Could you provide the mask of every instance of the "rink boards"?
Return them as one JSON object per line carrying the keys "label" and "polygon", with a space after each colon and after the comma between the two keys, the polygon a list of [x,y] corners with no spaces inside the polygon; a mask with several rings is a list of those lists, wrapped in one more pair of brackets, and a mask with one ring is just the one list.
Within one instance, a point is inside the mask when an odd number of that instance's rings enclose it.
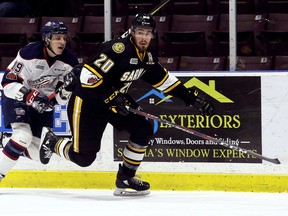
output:
{"label": "rink boards", "polygon": [[[190,144],[184,144],[175,148],[170,144],[163,145],[157,144],[158,154],[153,156],[146,155],[149,160],[143,162],[139,170],[144,180],[149,180],[154,189],[183,190],[213,190],[236,191],[258,191],[281,192],[287,191],[287,177],[288,149],[286,142],[288,137],[286,124],[287,114],[288,89],[287,85],[288,77],[286,72],[216,73],[193,73],[175,73],[179,78],[184,79],[187,83],[207,92],[215,107],[220,109],[218,114],[222,116],[229,111],[229,117],[239,115],[248,128],[242,127],[242,131],[237,128],[217,128],[220,124],[204,128],[193,128],[207,134],[225,134],[224,138],[234,137],[239,138],[246,136],[244,140],[250,142],[244,147],[249,149],[251,144],[258,152],[266,156],[279,158],[281,165],[276,165],[253,158],[242,158],[232,153],[224,158],[219,159],[225,150],[205,145],[202,149],[210,150],[211,156],[201,159],[195,150],[200,146],[191,145],[193,138],[181,134]],[[122,137],[109,124],[102,139],[102,149],[94,163],[89,168],[81,168],[54,155],[51,162],[46,166],[22,158],[14,169],[1,184],[0,187],[28,187],[99,188],[114,188],[115,174],[119,161],[117,157],[121,157],[121,148],[117,149],[115,137]],[[61,135],[70,135],[65,108],[57,106],[55,112],[55,131]],[[147,105],[146,101],[142,101],[145,110],[155,114],[155,111],[167,107],[165,102],[157,104],[163,108],[154,108],[155,102]],[[159,152],[167,152],[180,151],[182,159],[170,154],[163,158]],[[167,142],[175,141],[178,132],[169,131],[171,138],[166,138]],[[241,96],[242,88],[249,90],[246,103],[244,103],[246,95]],[[232,95],[238,95],[242,102],[238,104],[230,102],[238,100]],[[245,111],[245,105],[254,104]],[[155,96],[149,96],[148,102],[152,97],[155,101]],[[253,119],[253,125],[249,122],[249,118]],[[194,159],[190,154],[194,149]],[[221,95],[220,99],[212,97]],[[227,92],[230,83],[231,91]],[[260,106],[257,100],[261,100]],[[250,87],[255,84],[255,88]],[[251,98],[253,94],[257,96]],[[186,154],[184,150],[188,149]]]}

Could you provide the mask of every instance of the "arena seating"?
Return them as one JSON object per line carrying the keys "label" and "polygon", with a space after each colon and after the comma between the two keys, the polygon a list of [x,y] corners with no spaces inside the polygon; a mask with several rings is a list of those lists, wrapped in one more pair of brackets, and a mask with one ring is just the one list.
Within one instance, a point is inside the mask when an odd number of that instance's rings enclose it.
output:
{"label": "arena seating", "polygon": [[[22,18],[18,17],[0,17],[0,34],[26,34],[28,42],[31,41],[33,41],[34,33],[36,33],[39,31],[40,19],[39,17],[35,17],[31,18],[25,17]],[[4,42],[2,39],[1,42]]]}
{"label": "arena seating", "polygon": [[262,35],[261,38],[265,48],[266,48],[265,53],[267,55],[288,55],[288,24],[287,26],[288,20],[288,14],[276,13],[269,13],[267,17],[266,22],[267,22],[265,30],[262,31]]}
{"label": "arena seating", "polygon": [[7,67],[12,62],[15,57],[14,56],[12,57],[1,57],[0,60],[0,71],[4,71]]}
{"label": "arena seating", "polygon": [[273,69],[276,70],[288,70],[288,56],[277,56],[276,54],[274,61],[274,65]]}
{"label": "arena seating", "polygon": [[[260,40],[258,39],[265,27],[265,15],[259,14],[239,14],[236,16],[237,38],[237,55],[243,56],[264,55],[265,53],[263,47]],[[213,51],[214,55],[229,55],[229,14],[219,14],[219,25],[217,31],[213,32],[212,41],[213,39]]]}
{"label": "arena seating", "polygon": [[[154,18],[157,26],[157,33],[155,38],[151,45],[158,49],[159,61],[170,70],[221,70],[225,70],[229,64],[229,27],[228,0],[173,0],[155,14]],[[239,70],[248,70],[286,69],[286,58],[288,54],[288,0],[237,0],[237,53],[239,61]],[[21,18],[11,17],[0,17],[0,49],[1,67],[10,58],[15,57],[19,49],[28,43],[40,39],[40,27],[45,23],[51,20],[59,20],[64,22],[68,27],[71,36],[70,47],[82,62],[86,62],[88,58],[104,39],[104,0],[86,1],[79,7],[81,13],[72,17],[25,17]],[[115,0],[112,4],[112,38],[117,38],[130,28],[132,20],[138,12],[149,12],[162,0],[149,0],[144,2],[137,0]]]}
{"label": "arena seating", "polygon": [[[238,56],[237,61],[236,70],[242,71],[247,70],[272,70],[273,68],[273,56]],[[227,59],[227,68],[229,68],[230,61],[229,60],[229,56]]]}
{"label": "arena seating", "polygon": [[226,57],[197,57],[185,56],[181,56],[178,70],[181,71],[191,71],[221,71],[225,70],[226,64]]}
{"label": "arena seating", "polygon": [[256,6],[255,10],[261,13],[288,13],[288,0],[255,0],[255,6]]}
{"label": "arena seating", "polygon": [[183,55],[192,56],[201,56],[212,55],[211,46],[211,42],[209,38],[211,31],[215,30],[217,26],[217,15],[185,15],[173,14],[171,20],[171,26],[168,32],[164,33],[166,40],[166,55],[170,55],[170,56],[174,53],[179,56]]}
{"label": "arena seating", "polygon": [[162,66],[164,66],[167,70],[174,71],[178,70],[179,57],[159,57],[159,62],[160,62]]}

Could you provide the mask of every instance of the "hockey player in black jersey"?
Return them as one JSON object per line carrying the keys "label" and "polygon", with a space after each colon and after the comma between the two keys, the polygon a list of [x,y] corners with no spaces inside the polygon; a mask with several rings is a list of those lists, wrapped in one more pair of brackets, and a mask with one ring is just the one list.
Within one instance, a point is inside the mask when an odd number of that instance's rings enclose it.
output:
{"label": "hockey player in black jersey", "polygon": [[198,96],[196,92],[186,88],[178,79],[159,64],[157,55],[149,47],[151,41],[155,35],[156,31],[155,21],[152,16],[145,14],[141,14],[136,16],[132,23],[130,36],[109,41],[102,44],[90,61],[81,68],[74,68],[75,73],[80,71],[79,78],[75,80],[74,89],[68,105],[68,115],[73,137],[72,141],[58,137],[48,128],[43,128],[41,139],[40,157],[43,163],[48,163],[50,157],[52,152],[83,167],[91,165],[95,159],[97,153],[100,149],[102,136],[108,122],[118,129],[127,131],[130,135],[130,139],[123,152],[123,163],[119,165],[119,169],[116,181],[116,189],[113,195],[142,195],[149,194],[150,183],[139,180],[135,176],[136,172],[142,161],[149,141],[153,134],[153,128],[149,121],[142,117],[129,112],[125,106],[128,105],[134,108],[139,108],[135,101],[127,94],[130,86],[136,79],[141,79],[167,94],[175,96],[183,100],[187,106],[193,106],[199,109],[203,115],[210,115],[213,111],[211,104]]}

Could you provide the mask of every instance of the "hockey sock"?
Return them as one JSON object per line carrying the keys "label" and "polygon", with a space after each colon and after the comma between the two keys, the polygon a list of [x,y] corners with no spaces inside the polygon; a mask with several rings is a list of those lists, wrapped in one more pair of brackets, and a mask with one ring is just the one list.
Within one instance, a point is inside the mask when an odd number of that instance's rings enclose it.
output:
{"label": "hockey sock", "polygon": [[4,175],[6,175],[9,171],[17,162],[20,156],[23,155],[23,154],[26,149],[25,147],[21,146],[15,142],[11,139],[10,139],[2,151],[0,155],[0,173]]}
{"label": "hockey sock", "polygon": [[147,146],[142,146],[137,144],[130,141],[126,146],[123,152],[123,168],[125,173],[129,176],[134,177],[136,172],[144,157],[144,156]]}
{"label": "hockey sock", "polygon": [[39,161],[39,148],[40,138],[36,137],[33,137],[33,138],[31,143],[23,154],[23,156],[33,160]]}
{"label": "hockey sock", "polygon": [[68,153],[70,148],[72,144],[72,142],[68,139],[60,139],[55,145],[53,149],[51,145],[51,148],[53,151],[54,152],[61,157],[66,158],[68,160],[70,160]]}

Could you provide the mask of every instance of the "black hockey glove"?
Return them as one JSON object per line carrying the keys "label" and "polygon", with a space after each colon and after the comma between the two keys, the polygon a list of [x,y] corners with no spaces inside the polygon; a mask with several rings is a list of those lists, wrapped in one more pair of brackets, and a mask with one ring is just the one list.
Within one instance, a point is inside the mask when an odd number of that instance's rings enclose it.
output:
{"label": "black hockey glove", "polygon": [[65,88],[66,90],[72,88],[74,86],[76,78],[73,72],[71,70],[71,72],[67,74],[63,77],[65,86],[66,86]]}
{"label": "black hockey glove", "polygon": [[201,114],[202,115],[207,116],[212,115],[214,111],[213,107],[211,103],[206,101],[205,99],[199,96],[199,92],[196,90],[192,90],[194,89],[189,88],[185,100],[186,106],[192,106],[198,109]]}
{"label": "black hockey glove", "polygon": [[37,98],[37,100],[35,100],[32,104],[32,108],[36,110],[38,113],[42,113],[46,111],[52,111],[57,102],[55,98],[54,98],[50,100],[46,97],[42,98]]}
{"label": "black hockey glove", "polygon": [[123,94],[118,91],[115,91],[104,100],[105,103],[108,108],[114,113],[118,113],[122,115],[127,115],[129,114],[129,110],[125,107],[128,106],[135,108],[137,108],[140,106],[127,94]]}
{"label": "black hockey glove", "polygon": [[66,74],[64,77],[63,76],[65,87],[66,85],[65,90],[69,91],[73,91],[74,86],[76,81],[76,78],[80,76],[80,73],[82,69],[82,66],[80,65],[78,65],[76,66],[72,69],[70,73]]}

